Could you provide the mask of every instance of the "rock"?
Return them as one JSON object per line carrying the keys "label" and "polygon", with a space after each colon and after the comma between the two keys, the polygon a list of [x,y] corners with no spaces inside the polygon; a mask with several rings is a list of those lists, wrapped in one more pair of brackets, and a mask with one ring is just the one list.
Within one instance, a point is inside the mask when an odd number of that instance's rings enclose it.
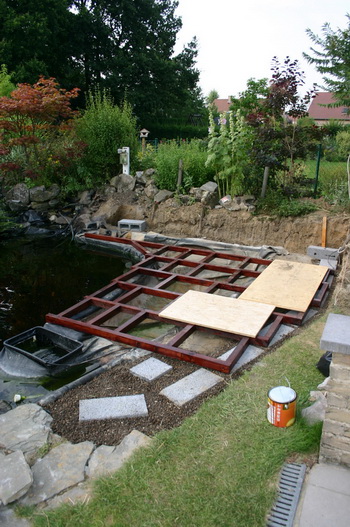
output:
{"label": "rock", "polygon": [[51,431],[50,426],[52,418],[48,413],[39,406],[35,404],[23,404],[4,414],[0,415],[1,444],[6,448],[13,450],[20,450],[25,454],[29,456],[41,447],[47,443]]}
{"label": "rock", "polygon": [[31,209],[30,209],[20,215],[19,221],[23,223],[34,224],[38,225],[39,224],[43,224],[44,222],[43,218],[35,211]]}
{"label": "rock", "polygon": [[160,203],[169,199],[173,197],[174,193],[167,190],[161,190],[154,196],[154,200],[156,203]]}
{"label": "rock", "polygon": [[216,192],[218,190],[218,186],[215,182],[209,181],[200,187],[201,192],[202,191],[206,191],[212,193]]}
{"label": "rock", "polygon": [[[3,414],[11,410],[12,408],[11,404],[8,401],[4,400],[0,400],[0,414]],[[0,441],[1,443],[1,439],[0,437]]]}
{"label": "rock", "polygon": [[19,518],[15,513],[12,508],[7,507],[5,508],[0,508],[0,525],[3,527],[31,527],[32,524],[29,521],[24,518]]}
{"label": "rock", "polygon": [[331,378],[330,377],[326,377],[324,381],[317,386],[317,389],[320,390],[326,390]]}
{"label": "rock", "polygon": [[49,189],[46,189],[45,186],[40,186],[34,187],[29,191],[30,201],[38,204],[48,202],[54,199],[60,194],[60,189],[57,184],[53,184]]}
{"label": "rock", "polygon": [[149,178],[153,176],[155,172],[155,169],[151,168],[150,168],[143,171],[143,175],[145,178]]}
{"label": "rock", "polygon": [[93,197],[94,191],[90,190],[85,190],[87,191],[80,192],[78,195],[78,199],[80,204],[85,205],[89,205],[91,202]]}
{"label": "rock", "polygon": [[19,183],[16,185],[6,193],[6,200],[13,202],[19,203],[21,206],[25,207],[29,205],[30,199],[30,193],[28,188],[25,183]]}
{"label": "rock", "polygon": [[0,501],[4,505],[11,503],[25,495],[33,483],[33,476],[29,466],[26,461],[22,452],[17,451],[5,456],[0,457],[0,472],[1,476],[0,481]]}
{"label": "rock", "polygon": [[110,184],[113,188],[114,186],[117,191],[118,192],[123,192],[130,191],[134,190],[136,184],[136,180],[133,176],[125,174],[121,174],[117,176],[116,176],[111,179]]}
{"label": "rock", "polygon": [[146,186],[148,180],[147,179],[144,175],[143,171],[137,171],[135,174],[136,183],[142,185],[142,186]]}
{"label": "rock", "polygon": [[152,200],[153,200],[159,191],[158,187],[152,182],[149,182],[151,183],[147,184],[144,190],[144,193],[146,197]]}
{"label": "rock", "polygon": [[325,419],[325,415],[327,404],[327,400],[325,394],[321,392],[317,392],[320,394],[317,399],[316,402],[309,407],[302,410],[302,416],[310,426]]}
{"label": "rock", "polygon": [[54,448],[44,457],[36,462],[32,467],[33,477],[33,484],[27,494],[20,500],[21,504],[30,505],[35,505],[51,498],[63,491],[82,482],[85,478],[85,468],[94,447],[92,442],[87,441],[76,444],[64,443]]}
{"label": "rock", "polygon": [[148,446],[151,442],[151,438],[136,430],[134,430],[124,438],[117,447],[103,445],[97,448],[92,455],[87,470],[87,474],[90,478],[111,474],[118,470],[133,453],[134,451],[142,446]]}

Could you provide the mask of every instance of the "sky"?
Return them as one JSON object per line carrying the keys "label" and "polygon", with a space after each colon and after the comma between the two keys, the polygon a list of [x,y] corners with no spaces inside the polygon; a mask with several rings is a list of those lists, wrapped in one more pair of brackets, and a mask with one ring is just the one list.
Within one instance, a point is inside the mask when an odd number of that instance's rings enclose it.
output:
{"label": "sky", "polygon": [[205,97],[214,89],[218,92],[220,98],[227,98],[231,95],[236,96],[245,89],[249,78],[259,79],[271,77],[272,58],[276,56],[282,65],[287,55],[293,60],[297,59],[301,69],[305,74],[305,91],[312,88],[313,83],[322,83],[322,78],[313,65],[309,65],[302,55],[303,52],[309,53],[313,43],[306,33],[307,28],[321,37],[323,25],[328,22],[333,30],[346,29],[348,22],[346,14],[350,12],[350,0],[242,0],[238,2],[234,0],[179,0],[179,5],[175,13],[182,18],[183,27],[178,34],[175,52],[179,53],[185,44],[191,41],[195,35],[198,40],[198,48],[197,67],[200,71],[200,86]]}

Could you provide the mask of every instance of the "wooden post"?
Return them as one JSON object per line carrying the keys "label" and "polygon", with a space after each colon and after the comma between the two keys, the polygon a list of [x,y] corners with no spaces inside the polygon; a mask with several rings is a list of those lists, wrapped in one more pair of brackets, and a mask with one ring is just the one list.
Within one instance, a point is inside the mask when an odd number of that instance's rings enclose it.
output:
{"label": "wooden post", "polygon": [[179,190],[182,184],[183,172],[183,160],[181,159],[179,160],[178,173],[177,186],[177,190]]}
{"label": "wooden post", "polygon": [[326,247],[327,231],[327,217],[325,216],[323,217],[322,230],[322,240],[321,245],[322,247]]}
{"label": "wooden post", "polygon": [[264,170],[263,183],[261,193],[261,198],[264,198],[266,193],[268,179],[269,173],[269,168],[267,165]]}

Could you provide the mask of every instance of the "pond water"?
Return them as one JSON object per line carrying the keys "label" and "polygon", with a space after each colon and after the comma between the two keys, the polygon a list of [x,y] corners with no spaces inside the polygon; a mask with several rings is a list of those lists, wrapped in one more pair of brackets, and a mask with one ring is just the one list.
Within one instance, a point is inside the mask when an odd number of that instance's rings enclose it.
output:
{"label": "pond water", "polygon": [[[36,326],[44,326],[45,316],[48,312],[56,314],[76,303],[86,295],[92,293],[107,284],[126,270],[126,262],[119,257],[108,254],[101,254],[87,250],[73,241],[55,237],[43,239],[39,238],[21,238],[0,241],[0,350],[4,340]],[[39,387],[37,381],[31,381],[10,379],[0,371],[0,399],[9,400],[16,388],[19,394],[25,389],[28,394],[28,385],[33,386],[29,392],[42,394],[57,387],[57,382],[43,382]],[[59,384],[68,383],[71,379],[67,378]]]}

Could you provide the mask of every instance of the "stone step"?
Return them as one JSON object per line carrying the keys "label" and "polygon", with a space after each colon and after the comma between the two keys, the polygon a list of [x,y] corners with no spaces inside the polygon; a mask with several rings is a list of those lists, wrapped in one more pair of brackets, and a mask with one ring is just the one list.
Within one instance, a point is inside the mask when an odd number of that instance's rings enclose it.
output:
{"label": "stone step", "polygon": [[130,367],[130,372],[134,375],[142,379],[150,382],[155,380],[172,370],[172,366],[169,365],[158,359],[152,357],[148,359],[131,368]]}
{"label": "stone step", "polygon": [[99,398],[91,399],[84,399],[79,401],[79,421],[110,419],[112,418],[117,419],[141,417],[148,416],[148,410],[145,399],[144,394],[139,394],[135,395]]}
{"label": "stone step", "polygon": [[160,393],[166,397],[171,401],[178,406],[181,406],[194,399],[217,384],[223,382],[223,378],[205,369],[202,368],[198,370],[169,386],[163,389]]}

